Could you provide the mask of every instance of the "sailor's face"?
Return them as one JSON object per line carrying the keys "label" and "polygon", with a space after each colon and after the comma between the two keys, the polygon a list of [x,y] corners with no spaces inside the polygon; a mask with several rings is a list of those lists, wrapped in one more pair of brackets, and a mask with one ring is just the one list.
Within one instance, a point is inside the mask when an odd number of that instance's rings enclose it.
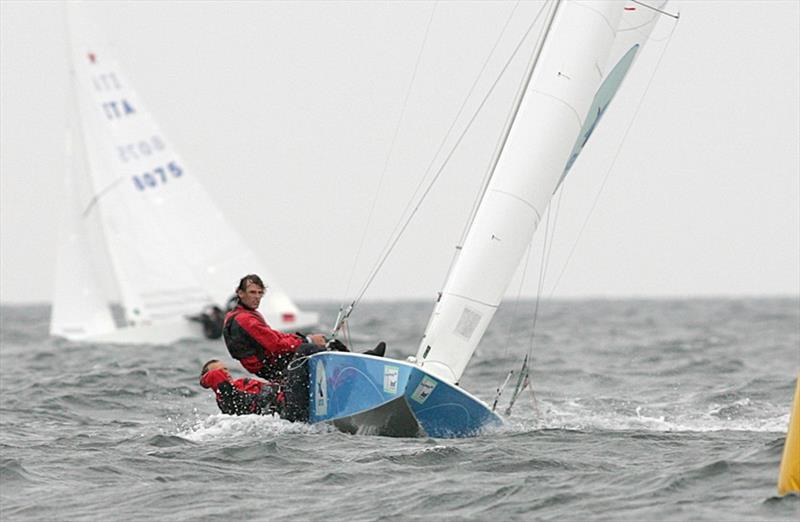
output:
{"label": "sailor's face", "polygon": [[253,309],[257,309],[264,294],[265,290],[258,285],[248,281],[244,291],[240,290],[236,292],[241,302],[247,307]]}
{"label": "sailor's face", "polygon": [[222,370],[230,379],[230,374],[227,367],[224,363],[220,361],[215,362],[208,365],[208,371],[219,369],[223,369]]}

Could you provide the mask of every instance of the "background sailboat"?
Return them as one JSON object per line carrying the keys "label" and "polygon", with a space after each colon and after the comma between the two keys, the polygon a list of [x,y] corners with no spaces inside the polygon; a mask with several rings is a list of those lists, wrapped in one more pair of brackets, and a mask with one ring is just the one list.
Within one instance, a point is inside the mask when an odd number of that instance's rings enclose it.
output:
{"label": "background sailboat", "polygon": [[336,354],[321,354],[311,357],[312,389],[312,421],[333,423],[344,430],[394,435],[467,436],[501,421],[484,403],[457,387],[461,377],[492,318],[554,194],[589,139],[659,17],[659,11],[631,2],[607,1],[602,2],[558,1],[546,4],[541,40],[534,52],[529,73],[501,151],[465,239],[447,279],[415,358],[403,363],[376,360],[368,357]]}
{"label": "background sailboat", "polygon": [[266,271],[249,246],[228,223],[186,163],[176,153],[97,34],[95,26],[77,12],[78,8],[68,5],[72,98],[69,154],[71,159],[65,182],[54,299],[50,334],[78,340],[133,343],[169,343],[181,338],[204,336],[201,323],[187,319],[214,305],[224,309],[240,276],[257,271],[270,287],[260,309],[272,327],[289,330],[305,329],[317,323],[317,313],[301,311]]}

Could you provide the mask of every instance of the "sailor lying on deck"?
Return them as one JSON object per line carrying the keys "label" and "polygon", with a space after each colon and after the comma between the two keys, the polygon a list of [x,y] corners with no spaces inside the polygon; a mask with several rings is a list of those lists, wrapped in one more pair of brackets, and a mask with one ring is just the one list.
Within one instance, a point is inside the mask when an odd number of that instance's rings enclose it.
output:
{"label": "sailor lying on deck", "polygon": [[286,397],[278,384],[250,378],[242,378],[233,380],[225,364],[217,359],[212,359],[205,363],[201,371],[200,383],[204,388],[211,389],[215,392],[217,403],[222,413],[234,415],[253,414],[270,414],[283,412]]}
{"label": "sailor lying on deck", "polygon": [[309,399],[308,386],[308,370],[302,359],[306,357],[304,346],[298,350],[296,364],[291,365],[285,384],[250,378],[233,379],[224,363],[216,359],[209,360],[202,367],[200,381],[202,387],[215,391],[216,401],[222,413],[233,415],[245,415],[249,414],[266,415],[277,414],[287,420],[304,422],[308,420]]}

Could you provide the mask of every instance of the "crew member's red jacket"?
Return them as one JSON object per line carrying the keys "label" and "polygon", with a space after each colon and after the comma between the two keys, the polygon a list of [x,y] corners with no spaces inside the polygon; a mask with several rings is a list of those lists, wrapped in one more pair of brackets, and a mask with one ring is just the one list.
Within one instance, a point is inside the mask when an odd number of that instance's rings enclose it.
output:
{"label": "crew member's red jacket", "polygon": [[223,333],[225,343],[231,356],[240,361],[243,367],[253,374],[268,380],[282,380],[286,375],[286,368],[298,346],[307,341],[298,335],[282,333],[271,328],[259,312],[245,307],[240,304],[226,315]]}
{"label": "crew member's red jacket", "polygon": [[216,368],[201,376],[200,383],[203,387],[213,389],[215,393],[217,403],[222,413],[239,415],[246,414],[266,414],[282,411],[284,403],[284,393],[276,384],[248,378],[232,379],[224,368]]}

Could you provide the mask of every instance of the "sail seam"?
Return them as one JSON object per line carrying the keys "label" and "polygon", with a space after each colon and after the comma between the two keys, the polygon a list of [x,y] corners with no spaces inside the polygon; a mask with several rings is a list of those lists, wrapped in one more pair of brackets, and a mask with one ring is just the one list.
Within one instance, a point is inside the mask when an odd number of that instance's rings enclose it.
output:
{"label": "sail seam", "polygon": [[539,90],[535,89],[531,89],[531,91],[553,99],[561,103],[570,109],[574,114],[576,118],[579,127],[583,124],[580,116],[574,107],[561,98],[558,97],[546,92]]}
{"label": "sail seam", "polygon": [[605,23],[608,27],[611,32],[614,33],[616,32],[616,28],[612,25],[608,18],[600,11],[584,3],[576,2],[574,5],[592,12],[598,15]]}
{"label": "sail seam", "polygon": [[537,223],[541,220],[541,215],[537,208],[533,204],[522,198],[512,193],[497,189],[492,189],[491,193],[492,192],[502,194],[517,200],[523,203],[527,206],[531,208],[536,215]]}
{"label": "sail seam", "polygon": [[466,296],[449,292],[445,292],[444,295],[448,295],[454,297],[460,298],[471,302],[489,307],[495,309],[499,308],[499,304],[492,304],[476,299]]}

